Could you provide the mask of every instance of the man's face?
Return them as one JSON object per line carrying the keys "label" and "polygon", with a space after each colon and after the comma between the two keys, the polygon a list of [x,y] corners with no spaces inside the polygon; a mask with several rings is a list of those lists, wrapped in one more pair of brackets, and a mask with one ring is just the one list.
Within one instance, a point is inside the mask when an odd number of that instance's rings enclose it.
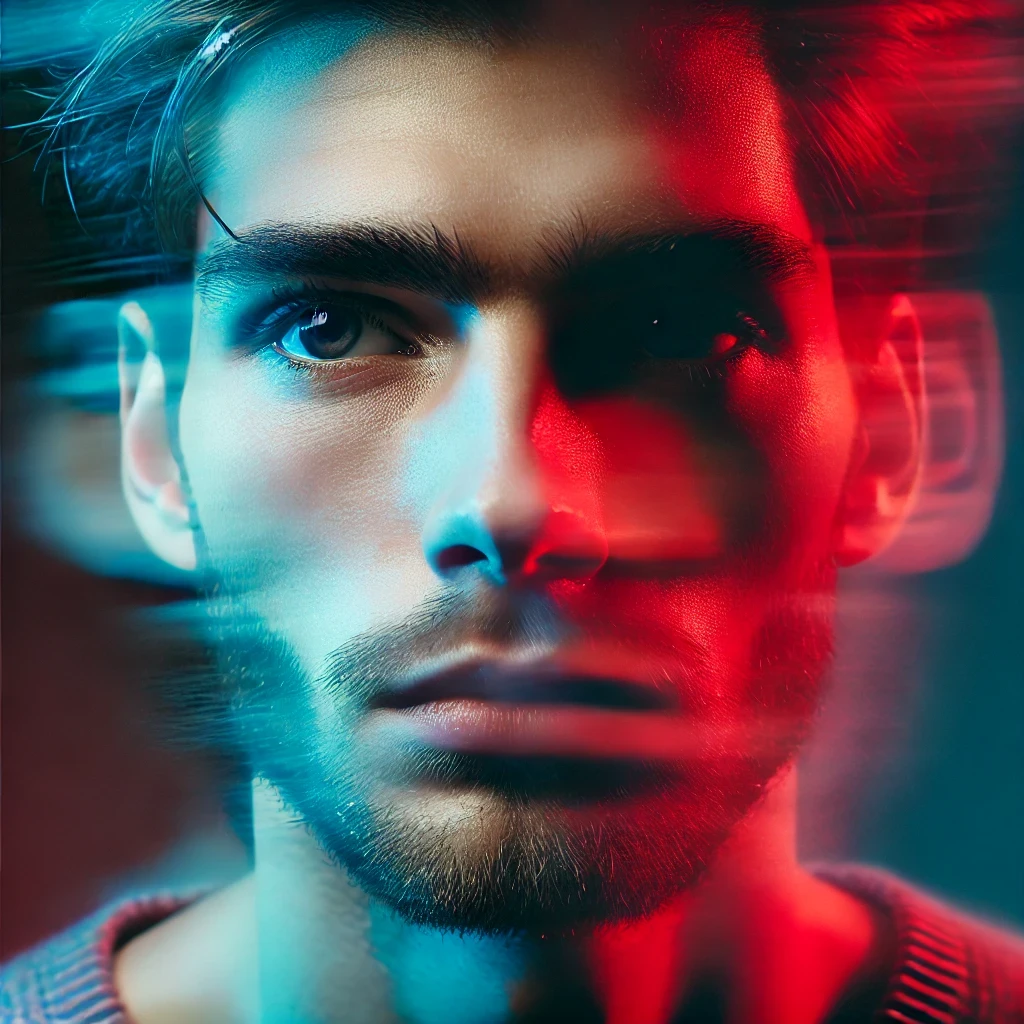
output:
{"label": "man's face", "polygon": [[258,773],[277,787],[326,849],[374,892],[416,919],[473,927],[551,926],[645,911],[695,879],[791,753],[811,713],[828,650],[834,537],[855,426],[854,403],[835,325],[826,266],[811,246],[773,86],[737,31],[704,29],[632,44],[541,43],[495,50],[432,39],[358,34],[326,24],[286,36],[248,58],[225,103],[207,195],[239,241],[204,225],[190,363],[180,409],[180,445],[209,563],[222,582],[225,661],[239,726]]}

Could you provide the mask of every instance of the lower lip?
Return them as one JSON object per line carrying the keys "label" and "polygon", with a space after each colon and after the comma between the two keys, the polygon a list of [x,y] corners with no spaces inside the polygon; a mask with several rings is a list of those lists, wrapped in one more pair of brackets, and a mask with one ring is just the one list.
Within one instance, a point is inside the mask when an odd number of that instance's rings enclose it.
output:
{"label": "lower lip", "polygon": [[379,723],[398,730],[403,736],[437,748],[467,753],[530,756],[567,756],[661,760],[684,760],[706,756],[714,747],[720,750],[721,735],[715,736],[680,715],[647,711],[627,711],[567,705],[510,704],[467,699],[453,699],[432,702],[409,709],[375,711]]}

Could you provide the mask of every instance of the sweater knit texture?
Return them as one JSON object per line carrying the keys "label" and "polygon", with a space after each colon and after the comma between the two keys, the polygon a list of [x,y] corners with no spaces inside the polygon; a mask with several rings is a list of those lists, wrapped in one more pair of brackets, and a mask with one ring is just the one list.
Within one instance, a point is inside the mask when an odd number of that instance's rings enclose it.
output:
{"label": "sweater knit texture", "polygon": [[[892,920],[896,938],[896,956],[884,997],[872,1016],[874,1024],[1024,1024],[1024,940],[958,913],[882,871],[859,867],[821,866],[815,869],[818,876],[876,906]],[[127,940],[166,918],[191,901],[166,893],[122,900],[105,907],[73,927],[0,968],[0,1023],[5,1024],[132,1024],[114,988],[113,963],[115,953]]]}

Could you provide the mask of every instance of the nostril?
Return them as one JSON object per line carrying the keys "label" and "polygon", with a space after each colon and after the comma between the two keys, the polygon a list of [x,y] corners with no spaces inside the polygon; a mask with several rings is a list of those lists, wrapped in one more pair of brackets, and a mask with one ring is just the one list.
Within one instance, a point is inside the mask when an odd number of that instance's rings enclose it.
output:
{"label": "nostril", "polygon": [[477,548],[470,545],[458,544],[448,546],[438,553],[436,560],[437,569],[441,571],[451,570],[487,560],[487,556]]}

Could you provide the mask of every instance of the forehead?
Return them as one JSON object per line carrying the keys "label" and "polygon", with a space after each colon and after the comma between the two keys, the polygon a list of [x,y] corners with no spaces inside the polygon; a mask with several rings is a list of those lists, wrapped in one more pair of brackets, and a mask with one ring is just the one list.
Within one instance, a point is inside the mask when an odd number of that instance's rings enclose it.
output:
{"label": "forehead", "polygon": [[648,46],[640,34],[633,45],[567,37],[501,48],[431,36],[378,32],[356,23],[324,20],[305,24],[259,46],[234,74],[221,117],[207,192],[224,220],[236,231],[266,223],[305,223],[322,227],[345,223],[430,224],[456,234],[486,256],[528,249],[552,230],[578,223],[607,230],[675,227],[722,218],[772,224],[807,240],[810,234],[794,183],[778,96],[763,65],[735,26],[711,25],[689,30],[670,45]]}

